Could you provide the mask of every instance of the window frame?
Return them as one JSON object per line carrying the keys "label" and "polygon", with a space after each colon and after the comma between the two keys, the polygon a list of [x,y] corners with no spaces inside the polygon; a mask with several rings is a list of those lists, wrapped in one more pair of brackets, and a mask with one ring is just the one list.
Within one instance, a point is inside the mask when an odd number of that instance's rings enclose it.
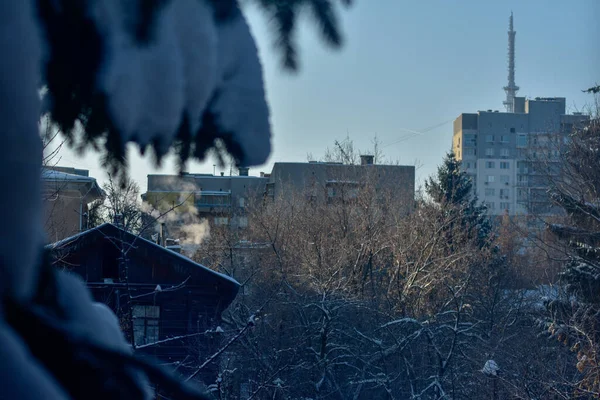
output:
{"label": "window frame", "polygon": [[[160,340],[160,323],[161,307],[156,305],[148,304],[136,304],[132,306],[133,344],[136,346],[145,345],[154,343]],[[143,316],[136,315],[136,309],[140,309],[143,306]],[[142,339],[141,344],[138,338]],[[138,321],[142,321],[141,325]],[[148,333],[152,330],[152,334]],[[137,314],[141,314],[138,311]],[[140,333],[140,327],[142,330]]]}

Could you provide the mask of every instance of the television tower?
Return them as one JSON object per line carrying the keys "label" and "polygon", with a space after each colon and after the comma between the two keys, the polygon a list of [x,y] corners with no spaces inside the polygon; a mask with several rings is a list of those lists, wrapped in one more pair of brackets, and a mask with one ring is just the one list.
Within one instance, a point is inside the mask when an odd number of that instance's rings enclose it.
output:
{"label": "television tower", "polygon": [[514,112],[514,99],[519,88],[515,83],[515,40],[516,32],[513,28],[513,14],[512,11],[509,20],[508,43],[508,85],[503,88],[506,94],[506,100],[502,103],[506,106],[506,111],[510,113]]}

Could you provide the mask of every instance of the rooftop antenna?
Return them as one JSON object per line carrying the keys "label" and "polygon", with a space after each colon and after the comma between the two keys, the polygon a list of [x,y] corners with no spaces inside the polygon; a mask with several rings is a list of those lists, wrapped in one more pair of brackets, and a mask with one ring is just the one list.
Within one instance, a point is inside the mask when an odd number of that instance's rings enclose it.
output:
{"label": "rooftop antenna", "polygon": [[507,112],[512,113],[514,112],[514,99],[519,88],[515,82],[515,41],[516,31],[514,31],[513,20],[513,14],[511,10],[511,14],[509,20],[508,43],[508,85],[503,88],[506,94],[506,99],[503,103],[505,106]]}

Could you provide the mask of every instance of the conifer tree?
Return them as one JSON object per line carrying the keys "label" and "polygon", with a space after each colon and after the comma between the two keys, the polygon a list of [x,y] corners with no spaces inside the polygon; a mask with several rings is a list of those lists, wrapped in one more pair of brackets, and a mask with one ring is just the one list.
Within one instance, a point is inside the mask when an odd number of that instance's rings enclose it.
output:
{"label": "conifer tree", "polygon": [[479,248],[487,247],[490,243],[490,237],[492,229],[491,221],[486,214],[487,208],[483,205],[478,204],[477,196],[472,192],[473,184],[467,173],[461,169],[460,161],[456,160],[455,155],[451,150],[446,156],[442,164],[438,168],[437,174],[429,178],[425,183],[426,192],[434,202],[444,208],[448,212],[458,214],[458,218],[462,226],[472,231],[473,236],[478,242]]}
{"label": "conifer tree", "polygon": [[[584,377],[577,389],[600,397],[600,119],[597,111],[584,126],[576,126],[573,132],[568,138],[566,151],[561,155],[560,172],[550,188],[550,194],[553,201],[564,210],[565,222],[548,224],[549,229],[563,246],[566,260],[561,278],[568,295],[565,299],[560,298],[550,301],[547,305],[552,317],[548,327],[549,332],[563,343],[568,344],[577,355],[577,367]],[[595,93],[592,87],[588,92]]]}

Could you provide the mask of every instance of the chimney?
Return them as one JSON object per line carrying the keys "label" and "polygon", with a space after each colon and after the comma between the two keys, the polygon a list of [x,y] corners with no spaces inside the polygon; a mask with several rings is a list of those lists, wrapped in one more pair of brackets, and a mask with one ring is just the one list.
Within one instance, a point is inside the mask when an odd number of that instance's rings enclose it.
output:
{"label": "chimney", "polygon": [[239,172],[239,176],[248,176],[249,172],[249,168],[247,167],[240,167],[238,168]]}
{"label": "chimney", "polygon": [[166,247],[166,227],[164,222],[160,224],[159,241],[159,245],[162,247]]}
{"label": "chimney", "polygon": [[360,157],[361,161],[361,165],[373,165],[374,163],[374,156],[372,155],[361,155]]}

